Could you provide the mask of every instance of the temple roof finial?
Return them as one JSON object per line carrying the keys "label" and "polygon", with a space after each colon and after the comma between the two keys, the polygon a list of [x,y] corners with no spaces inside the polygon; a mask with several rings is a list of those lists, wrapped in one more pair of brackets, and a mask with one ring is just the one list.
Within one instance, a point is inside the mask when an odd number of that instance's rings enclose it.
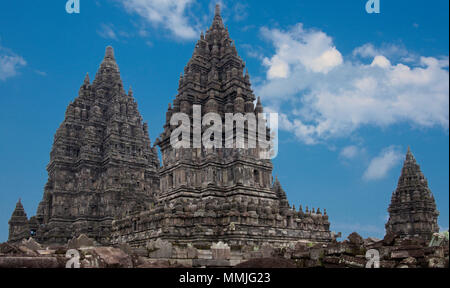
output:
{"label": "temple roof finial", "polygon": [[89,72],[88,74],[87,72],[84,80],[84,84],[90,84]]}
{"label": "temple roof finial", "polygon": [[215,7],[215,16],[220,16],[221,12],[220,5],[218,2]]}
{"label": "temple roof finial", "polygon": [[411,151],[410,146],[408,146],[408,148],[406,156],[406,161],[411,161],[415,162],[415,159]]}
{"label": "temple roof finial", "polygon": [[111,46],[107,46],[106,49],[105,54],[105,58],[109,58],[113,59],[115,58],[114,55],[114,50]]}

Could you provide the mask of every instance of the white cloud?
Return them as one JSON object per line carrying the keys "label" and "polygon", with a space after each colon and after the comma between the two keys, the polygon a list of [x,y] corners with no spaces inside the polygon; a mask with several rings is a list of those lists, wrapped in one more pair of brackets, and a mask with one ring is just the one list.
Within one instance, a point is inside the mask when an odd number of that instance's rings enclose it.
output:
{"label": "white cloud", "polygon": [[385,57],[380,55],[374,58],[371,64],[372,67],[377,67],[375,66],[382,68],[389,68],[391,66],[391,62]]}
{"label": "white cloud", "polygon": [[17,75],[20,68],[27,65],[26,61],[25,61],[21,56],[17,55],[8,49],[3,47],[0,44],[0,80],[5,81],[6,79]]}
{"label": "white cloud", "polygon": [[270,30],[266,28],[261,29],[264,37],[271,40],[276,49],[276,54],[270,58],[264,57],[263,64],[268,67],[267,75],[268,79],[287,78],[290,76],[290,66],[294,67],[300,65],[304,67],[309,71],[316,73],[321,73],[325,74],[342,63],[342,56],[338,50],[332,45],[332,39],[322,32],[305,30],[302,24],[298,24],[288,31],[283,31],[276,29]]}
{"label": "white cloud", "polygon": [[375,157],[371,160],[369,165],[365,172],[364,171],[363,179],[368,180],[378,180],[384,178],[391,169],[395,166],[400,163],[403,156],[401,152],[397,147],[393,146],[389,146],[381,151],[379,155]]}
{"label": "white cloud", "polygon": [[[400,123],[408,123],[414,126],[425,127],[437,126],[449,130],[449,85],[448,58],[419,57],[417,62],[410,66],[406,63],[391,63],[387,56],[378,54],[388,49],[377,49],[372,45],[366,45],[364,49],[360,48],[355,54],[374,58],[367,64],[351,58],[344,60],[341,54],[334,45],[331,38],[321,31],[303,29],[303,25],[299,24],[287,31],[265,28],[261,29],[262,35],[274,45],[275,52],[272,56],[264,57],[261,63],[267,67],[265,80],[255,87],[256,94],[260,95],[265,103],[272,111],[280,113],[280,128],[291,132],[301,141],[307,144],[317,144],[329,139],[347,137],[363,126],[382,127]],[[390,48],[389,53],[403,56],[408,54],[393,46],[385,46]]]}
{"label": "white cloud", "polygon": [[106,24],[102,23],[100,28],[97,32],[101,37],[107,39],[118,40],[118,38],[115,31],[114,32],[114,28],[112,24]]}
{"label": "white cloud", "polygon": [[355,57],[369,58],[373,58],[377,56],[383,55],[390,58],[409,59],[413,60],[417,58],[417,55],[408,51],[403,45],[398,45],[387,43],[382,44],[381,47],[376,47],[371,43],[367,43],[363,45],[354,49],[352,53]]}
{"label": "white cloud", "polygon": [[350,159],[348,160],[353,159],[355,158],[363,152],[364,152],[364,150],[354,145],[350,145],[343,148],[339,154],[341,158]]}
{"label": "white cloud", "polygon": [[190,20],[187,15],[187,8],[196,0],[119,0],[129,13],[136,13],[149,23],[155,26],[162,26],[170,31],[175,36],[184,39],[192,39],[198,36],[199,33],[190,22]]}

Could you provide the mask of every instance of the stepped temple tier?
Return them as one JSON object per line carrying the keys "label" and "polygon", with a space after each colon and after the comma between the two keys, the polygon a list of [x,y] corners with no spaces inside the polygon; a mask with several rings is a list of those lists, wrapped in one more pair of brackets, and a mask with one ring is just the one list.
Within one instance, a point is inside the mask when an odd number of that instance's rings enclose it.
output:
{"label": "stepped temple tier", "polygon": [[430,239],[433,233],[439,232],[439,227],[437,223],[439,212],[437,211],[434,197],[431,191],[428,187],[428,183],[409,147],[408,149],[397,188],[392,195],[391,203],[388,209],[390,218],[386,224],[386,232],[400,235],[403,237],[418,237]]}

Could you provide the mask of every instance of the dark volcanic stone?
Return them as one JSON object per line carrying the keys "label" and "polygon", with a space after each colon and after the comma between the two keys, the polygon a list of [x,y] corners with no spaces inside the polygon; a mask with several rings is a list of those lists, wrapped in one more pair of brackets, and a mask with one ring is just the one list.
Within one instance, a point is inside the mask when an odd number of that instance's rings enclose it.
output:
{"label": "dark volcanic stone", "polygon": [[293,261],[291,260],[284,259],[280,258],[262,258],[258,259],[252,259],[248,261],[239,264],[234,267],[238,268],[295,268],[297,267]]}

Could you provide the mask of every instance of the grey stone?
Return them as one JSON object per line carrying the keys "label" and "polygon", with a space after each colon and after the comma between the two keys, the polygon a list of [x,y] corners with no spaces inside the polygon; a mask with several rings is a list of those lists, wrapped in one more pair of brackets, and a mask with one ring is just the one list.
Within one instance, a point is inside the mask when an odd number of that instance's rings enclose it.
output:
{"label": "grey stone", "polygon": [[85,234],[82,234],[77,237],[72,238],[67,244],[67,247],[70,249],[76,249],[84,247],[91,247],[95,245],[94,241],[86,236]]}
{"label": "grey stone", "polygon": [[148,258],[171,258],[172,256],[173,250],[172,252],[173,246],[170,242],[161,240],[162,239],[158,239],[155,241],[151,241],[147,244],[147,248],[149,252]]}

